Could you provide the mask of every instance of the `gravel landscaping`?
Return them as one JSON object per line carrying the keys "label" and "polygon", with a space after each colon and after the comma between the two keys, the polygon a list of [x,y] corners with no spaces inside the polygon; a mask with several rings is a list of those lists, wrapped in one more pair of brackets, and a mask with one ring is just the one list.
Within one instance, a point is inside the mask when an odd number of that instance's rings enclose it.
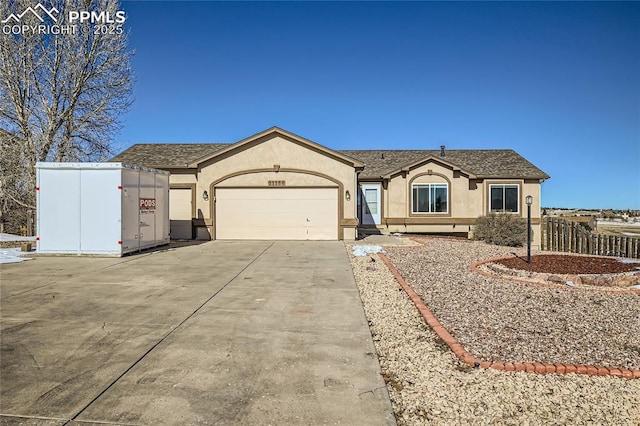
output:
{"label": "gravel landscaping", "polygon": [[[640,380],[570,374],[566,375],[507,372],[472,368],[458,361],[443,341],[425,324],[413,305],[379,258],[373,255],[352,258],[353,269],[399,424],[598,424],[638,425],[640,417]],[[387,255],[442,323],[471,353],[484,359],[517,362],[563,362],[640,368],[640,295],[558,290],[487,278],[470,270],[469,265],[474,261],[508,254],[515,250],[476,242],[424,238],[424,246],[386,247]]]}
{"label": "gravel landscaping", "polygon": [[640,294],[613,294],[551,287],[547,288],[485,277],[469,269],[469,265],[475,261],[509,254],[513,249],[473,242],[437,239],[426,239],[423,246],[408,248],[394,247],[388,249],[388,257],[444,326],[452,333],[469,352],[487,361],[565,363],[586,364],[640,369]]}

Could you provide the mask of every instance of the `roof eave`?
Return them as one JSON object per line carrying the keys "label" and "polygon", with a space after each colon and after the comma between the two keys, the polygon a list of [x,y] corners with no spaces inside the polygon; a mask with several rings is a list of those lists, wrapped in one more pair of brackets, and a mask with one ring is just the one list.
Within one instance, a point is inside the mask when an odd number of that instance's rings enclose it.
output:
{"label": "roof eave", "polygon": [[461,168],[455,164],[445,160],[441,157],[437,157],[433,155],[429,155],[420,160],[412,162],[385,174],[380,178],[387,179],[391,179],[395,175],[402,173],[407,173],[413,168],[417,166],[422,164],[426,164],[429,160],[433,160],[449,167],[454,171],[462,173],[466,175],[470,178],[475,179],[476,175],[468,171]]}
{"label": "roof eave", "polygon": [[272,134],[279,134],[307,145],[318,151],[322,152],[342,161],[350,164],[354,167],[360,169],[364,168],[364,163],[319,144],[275,126],[232,144],[227,147],[189,163],[189,167],[197,168],[202,163],[208,161],[231,151],[239,148],[251,142]]}
{"label": "roof eave", "polygon": [[185,164],[171,165],[150,165],[149,167],[161,169],[192,169],[196,168],[187,163],[183,163]]}
{"label": "roof eave", "polygon": [[531,175],[527,176],[521,175],[514,176],[494,175],[479,175],[474,178],[479,179],[525,179],[542,180],[546,180],[551,177],[545,174],[543,175]]}

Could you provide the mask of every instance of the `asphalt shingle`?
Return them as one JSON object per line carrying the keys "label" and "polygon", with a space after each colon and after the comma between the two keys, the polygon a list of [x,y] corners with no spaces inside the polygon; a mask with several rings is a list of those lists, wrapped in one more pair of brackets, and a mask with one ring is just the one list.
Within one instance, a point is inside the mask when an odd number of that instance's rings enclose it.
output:
{"label": "asphalt shingle", "polygon": [[[509,178],[547,179],[549,176],[513,150],[446,150],[443,160],[458,167],[462,170],[482,178],[488,178],[492,177]],[[362,178],[378,178],[400,169],[405,166],[418,162],[431,156],[440,159],[440,150],[351,150],[339,152],[364,162],[366,166],[361,174]]]}
{"label": "asphalt shingle", "polygon": [[[443,160],[458,167],[463,171],[474,175],[480,178],[508,178],[547,179],[549,176],[513,150],[446,150]],[[199,143],[195,144],[136,144],[111,159],[112,162],[123,162],[150,167],[163,168],[184,167],[188,164],[214,153],[231,145],[223,143]],[[339,153],[351,157],[364,163],[366,168],[360,173],[361,178],[376,179],[427,158],[432,157],[439,158],[440,150],[340,150]]]}
{"label": "asphalt shingle", "polygon": [[165,143],[159,144],[150,143],[148,144],[136,144],[109,160],[111,162],[122,162],[136,165],[159,168],[184,167],[188,164],[231,145],[224,143],[191,143],[169,144]]}

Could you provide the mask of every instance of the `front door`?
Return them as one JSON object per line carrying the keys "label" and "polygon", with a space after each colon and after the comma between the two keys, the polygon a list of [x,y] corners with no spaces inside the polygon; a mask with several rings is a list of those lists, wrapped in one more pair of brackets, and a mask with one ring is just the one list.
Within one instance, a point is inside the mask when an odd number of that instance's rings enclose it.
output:
{"label": "front door", "polygon": [[361,210],[360,212],[361,224],[366,225],[377,225],[381,223],[381,188],[379,184],[363,184],[360,188]]}

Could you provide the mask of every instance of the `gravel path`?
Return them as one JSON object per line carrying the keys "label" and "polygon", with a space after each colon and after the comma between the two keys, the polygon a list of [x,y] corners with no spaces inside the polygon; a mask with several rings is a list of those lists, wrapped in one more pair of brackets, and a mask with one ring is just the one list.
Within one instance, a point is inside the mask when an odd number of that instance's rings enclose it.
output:
{"label": "gravel path", "polygon": [[[459,362],[440,339],[424,323],[411,302],[377,256],[352,257],[352,264],[388,388],[399,424],[597,424],[640,425],[640,381],[578,375],[546,375],[473,369]],[[487,293],[488,280],[468,270],[470,260],[494,257],[513,250],[471,242],[431,240],[423,247],[386,247],[389,256],[414,287],[444,325],[460,340],[463,335],[451,328],[451,318],[464,318],[459,324],[472,326],[478,312],[496,320],[491,311],[500,305],[494,300],[503,295],[526,293],[521,284],[502,283]],[[546,353],[536,347],[516,357],[521,344],[517,344],[518,349],[510,352],[519,361],[525,361],[523,354]],[[447,312],[450,303],[468,298],[453,314]],[[545,299],[534,299],[535,314],[539,313]],[[638,321],[637,311],[627,311],[629,319]],[[499,324],[515,324],[512,318],[504,317]],[[493,340],[494,332],[485,331],[484,339]],[[487,347],[505,347],[517,345],[495,343]],[[480,321],[481,325],[473,330],[484,330],[488,323]],[[477,350],[462,342],[465,347],[477,356]],[[533,293],[521,298],[525,301],[538,295]],[[468,331],[467,340],[477,340]],[[553,291],[549,297],[563,298]],[[526,313],[532,307],[528,305],[521,310]],[[562,345],[569,348],[580,342]],[[626,302],[638,304],[638,298]],[[430,289],[427,296],[423,287]],[[534,292],[546,289],[532,288]]]}

